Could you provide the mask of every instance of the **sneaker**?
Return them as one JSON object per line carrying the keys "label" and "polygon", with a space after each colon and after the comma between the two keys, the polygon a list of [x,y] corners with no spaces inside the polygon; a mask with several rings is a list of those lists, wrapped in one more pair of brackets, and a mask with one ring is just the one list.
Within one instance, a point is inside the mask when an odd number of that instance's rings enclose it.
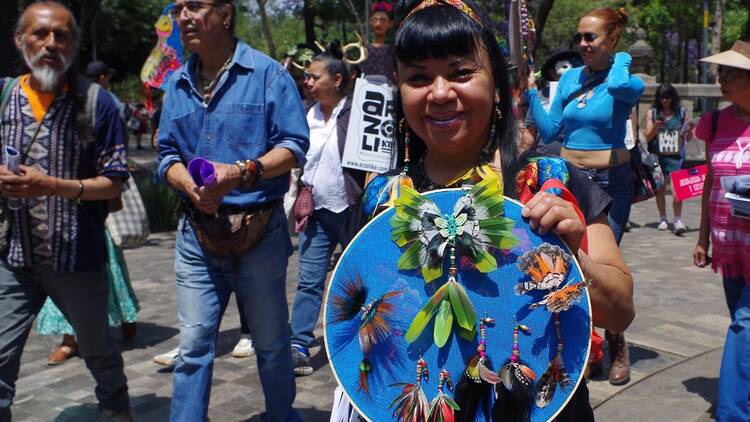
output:
{"label": "sneaker", "polygon": [[156,363],[162,365],[170,367],[174,367],[178,358],[179,354],[179,348],[175,348],[163,354],[154,356],[152,360]]}
{"label": "sneaker", "polygon": [[295,375],[300,376],[305,376],[313,374],[313,369],[310,363],[310,357],[299,347],[292,345],[292,357]]}
{"label": "sneaker", "polygon": [[239,340],[232,351],[231,355],[236,358],[243,358],[252,356],[255,352],[251,339],[249,334],[241,334]]}
{"label": "sneaker", "polygon": [[657,227],[659,231],[666,231],[668,228],[668,224],[667,220],[663,219],[659,224]]}
{"label": "sneaker", "polygon": [[680,236],[686,232],[687,232],[687,228],[684,222],[680,219],[681,220],[675,220],[674,225],[674,234],[678,236]]}

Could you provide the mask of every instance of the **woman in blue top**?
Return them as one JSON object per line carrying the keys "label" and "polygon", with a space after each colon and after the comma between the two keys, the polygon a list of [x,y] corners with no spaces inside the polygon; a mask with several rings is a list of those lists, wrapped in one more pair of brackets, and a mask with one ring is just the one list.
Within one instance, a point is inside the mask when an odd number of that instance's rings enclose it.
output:
{"label": "woman in blue top", "polygon": [[[529,88],[526,93],[530,108],[530,112],[544,141],[548,142],[555,139],[561,132],[564,136],[561,156],[577,167],[587,172],[589,177],[607,192],[613,200],[607,217],[618,245],[629,216],[633,191],[633,185],[629,161],[630,155],[625,146],[626,121],[644,89],[644,83],[638,78],[630,75],[629,68],[631,60],[630,54],[615,51],[628,17],[623,9],[599,8],[587,13],[580,19],[576,33],[573,38],[578,45],[584,66],[569,70],[561,78],[549,112],[545,111],[540,101],[533,74],[529,80]],[[630,368],[627,348],[623,334],[606,331],[611,361],[609,379],[612,384],[619,385],[629,382]]]}

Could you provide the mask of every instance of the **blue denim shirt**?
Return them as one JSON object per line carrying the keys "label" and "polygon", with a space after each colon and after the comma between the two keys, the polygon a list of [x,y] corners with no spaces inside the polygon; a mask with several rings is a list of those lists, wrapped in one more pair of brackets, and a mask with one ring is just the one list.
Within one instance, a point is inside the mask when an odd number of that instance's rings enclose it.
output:
{"label": "blue denim shirt", "polygon": [[[194,82],[197,54],[170,77],[166,86],[161,115],[158,140],[159,148],[156,179],[164,184],[167,170],[178,161],[186,164],[193,158],[199,156],[215,162],[228,163],[260,157],[273,148],[286,148],[294,154],[299,167],[304,166],[309,143],[309,131],[302,103],[295,83],[286,70],[277,62],[239,40],[228,69],[222,76],[209,103],[205,105]],[[222,205],[245,207],[264,203],[283,197],[289,186],[289,172],[276,177],[260,180],[254,186],[234,190],[224,197]]]}

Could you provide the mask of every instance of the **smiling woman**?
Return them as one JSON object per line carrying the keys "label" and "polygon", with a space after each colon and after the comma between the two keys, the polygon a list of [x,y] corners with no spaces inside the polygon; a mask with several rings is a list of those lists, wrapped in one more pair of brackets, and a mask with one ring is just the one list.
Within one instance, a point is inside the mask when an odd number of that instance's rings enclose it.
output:
{"label": "smiling woman", "polygon": [[[412,2],[394,40],[397,65],[396,119],[399,123],[396,137],[399,168],[375,178],[367,186],[360,205],[354,207],[351,221],[354,231],[398,197],[400,202],[408,191],[400,187],[412,185],[418,193],[436,189],[492,184],[505,195],[520,200],[526,204],[521,214],[532,229],[542,233],[553,232],[562,237],[576,251],[586,278],[592,280],[590,287],[594,324],[620,330],[629,325],[634,315],[632,299],[632,279],[616,245],[604,215],[611,199],[582,172],[561,159],[529,154],[516,157],[514,118],[510,110],[510,94],[507,65],[502,57],[493,32],[471,1],[453,0],[418,0]],[[563,421],[579,421],[594,420],[585,383],[581,385],[557,419]],[[348,420],[351,410],[340,389],[331,421]],[[558,182],[578,198],[578,206],[561,198],[563,191],[541,188],[547,181]],[[498,302],[496,312],[513,312]],[[588,250],[584,245],[588,238]]]}

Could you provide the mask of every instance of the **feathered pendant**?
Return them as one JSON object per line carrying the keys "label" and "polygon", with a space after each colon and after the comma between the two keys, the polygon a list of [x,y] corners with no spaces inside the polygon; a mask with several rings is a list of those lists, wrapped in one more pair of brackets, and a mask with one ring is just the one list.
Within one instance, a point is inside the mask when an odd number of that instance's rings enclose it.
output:
{"label": "feathered pendant", "polygon": [[524,422],[529,420],[533,396],[534,382],[536,375],[532,369],[522,363],[519,350],[519,331],[530,336],[531,332],[528,327],[522,324],[518,324],[514,326],[513,339],[513,347],[511,358],[502,368],[500,372],[501,383],[497,387],[497,396],[493,410],[492,420],[497,422],[501,421],[508,422]]}
{"label": "feathered pendant", "polygon": [[468,341],[473,341],[475,336],[476,314],[473,306],[464,287],[456,281],[457,271],[455,260],[455,249],[451,244],[450,249],[451,264],[448,281],[436,291],[430,299],[418,313],[413,320],[404,336],[407,342],[413,342],[417,339],[433,317],[435,317],[433,332],[434,343],[439,347],[443,347],[447,342],[452,331],[454,320],[458,326],[458,334]]}
{"label": "feathered pendant", "polygon": [[569,386],[571,382],[562,358],[563,343],[561,335],[559,313],[554,313],[554,318],[556,331],[558,342],[556,355],[550,362],[547,369],[540,378],[537,387],[536,403],[537,407],[542,408],[546,407],[552,400],[558,384],[563,388]]}
{"label": "feathered pendant", "polygon": [[372,370],[372,364],[369,358],[370,352],[374,346],[388,340],[393,330],[393,325],[390,319],[393,313],[393,305],[389,300],[403,293],[399,291],[389,291],[364,306],[367,295],[367,291],[358,275],[351,281],[344,284],[343,291],[334,293],[331,302],[331,325],[352,320],[360,313],[360,321],[357,332],[358,341],[363,357],[359,365],[359,390],[369,396],[369,389],[368,376]]}
{"label": "feathered pendant", "polygon": [[401,383],[391,384],[391,387],[402,387],[402,392],[389,404],[389,409],[393,408],[393,416],[402,422],[426,422],[428,415],[429,404],[426,397],[421,384],[423,378],[427,382],[429,374],[426,362],[421,358],[417,361],[416,370],[416,381],[414,384],[406,383]]}
{"label": "feathered pendant", "polygon": [[532,279],[529,281],[525,281],[517,285],[514,292],[518,295],[526,293],[532,290],[548,290],[555,289],[563,283],[567,274],[570,261],[570,257],[558,246],[544,243],[538,247],[523,254],[518,260],[517,267]]}
{"label": "feathered pendant", "polygon": [[454,413],[460,409],[457,403],[449,396],[444,393],[443,389],[444,385],[448,390],[452,390],[452,383],[449,372],[445,369],[440,371],[438,385],[438,392],[436,396],[430,404],[429,412],[427,422],[454,422],[457,420]]}
{"label": "feathered pendant", "polygon": [[480,320],[480,342],[477,348],[477,352],[468,363],[455,389],[455,400],[460,409],[456,414],[456,421],[474,421],[478,410],[482,408],[485,414],[489,414],[493,386],[500,382],[499,376],[492,370],[490,361],[487,355],[485,342],[486,326],[494,323],[494,318],[484,317]]}

